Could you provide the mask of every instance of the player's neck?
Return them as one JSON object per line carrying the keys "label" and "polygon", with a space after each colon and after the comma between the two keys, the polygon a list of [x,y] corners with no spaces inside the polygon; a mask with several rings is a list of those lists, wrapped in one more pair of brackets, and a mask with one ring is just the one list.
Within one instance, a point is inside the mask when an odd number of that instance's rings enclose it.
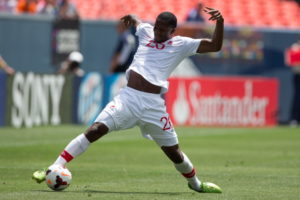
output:
{"label": "player's neck", "polygon": [[163,43],[173,38],[171,37],[167,38],[166,40],[158,41],[154,38],[154,41],[157,43]]}

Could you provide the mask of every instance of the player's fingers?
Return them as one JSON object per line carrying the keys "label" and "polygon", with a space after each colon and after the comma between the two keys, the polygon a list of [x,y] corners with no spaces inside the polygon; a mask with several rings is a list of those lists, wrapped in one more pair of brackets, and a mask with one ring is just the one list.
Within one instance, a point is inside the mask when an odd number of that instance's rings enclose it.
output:
{"label": "player's fingers", "polygon": [[216,9],[212,8],[206,6],[205,8],[209,10],[214,10]]}
{"label": "player's fingers", "polygon": [[219,13],[218,15],[215,15],[209,18],[209,20],[216,20],[222,17],[223,16]]}
{"label": "player's fingers", "polygon": [[205,7],[203,10],[207,12],[213,11],[216,10],[216,9]]}
{"label": "player's fingers", "polygon": [[215,20],[221,18],[221,15],[217,16],[213,16],[208,19],[210,20]]}
{"label": "player's fingers", "polygon": [[209,11],[206,13],[213,14],[220,12],[217,10],[211,10],[213,11]]}
{"label": "player's fingers", "polygon": [[211,17],[217,17],[221,15],[221,13],[220,12],[216,12],[212,14],[211,13]]}
{"label": "player's fingers", "polygon": [[213,14],[215,15],[211,15],[209,19],[213,19],[216,18],[220,16],[220,14]]}
{"label": "player's fingers", "polygon": [[202,10],[206,13],[210,13],[212,11],[210,10]]}
{"label": "player's fingers", "polygon": [[222,14],[218,11],[213,13],[212,12],[211,16],[217,16]]}
{"label": "player's fingers", "polygon": [[221,13],[217,12],[219,13],[215,13],[215,14],[211,16],[216,17],[222,16],[221,15]]}

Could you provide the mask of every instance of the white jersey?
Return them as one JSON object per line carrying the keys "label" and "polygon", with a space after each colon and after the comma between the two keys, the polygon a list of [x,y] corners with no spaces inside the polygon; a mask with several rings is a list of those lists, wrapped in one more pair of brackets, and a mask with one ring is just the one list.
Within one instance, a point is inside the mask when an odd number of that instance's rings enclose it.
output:
{"label": "white jersey", "polygon": [[139,44],[138,48],[131,65],[128,69],[126,75],[128,80],[128,72],[132,70],[143,76],[146,80],[155,85],[163,87],[162,92],[163,93],[167,92],[169,84],[167,80],[172,72],[177,66],[184,58],[195,54],[199,46],[201,39],[193,39],[188,37],[176,36],[162,43],[156,43],[154,40],[154,35],[153,26],[147,23],[140,23],[137,27],[136,35],[139,37]]}

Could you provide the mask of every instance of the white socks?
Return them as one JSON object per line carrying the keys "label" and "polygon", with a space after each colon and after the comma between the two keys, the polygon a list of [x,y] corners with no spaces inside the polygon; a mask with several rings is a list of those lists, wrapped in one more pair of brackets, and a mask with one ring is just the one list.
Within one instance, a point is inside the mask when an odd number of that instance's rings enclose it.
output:
{"label": "white socks", "polygon": [[199,179],[197,178],[195,170],[192,163],[191,162],[187,156],[182,152],[184,159],[185,160],[181,163],[177,164],[175,163],[174,165],[177,170],[186,178],[190,185],[190,186],[196,190],[200,190],[201,183]]}
{"label": "white socks", "polygon": [[54,163],[55,164],[61,165],[63,166],[68,162],[69,162],[74,158],[82,153],[87,149],[90,144],[90,143],[84,134],[80,134],[80,135],[73,139],[67,146]]}

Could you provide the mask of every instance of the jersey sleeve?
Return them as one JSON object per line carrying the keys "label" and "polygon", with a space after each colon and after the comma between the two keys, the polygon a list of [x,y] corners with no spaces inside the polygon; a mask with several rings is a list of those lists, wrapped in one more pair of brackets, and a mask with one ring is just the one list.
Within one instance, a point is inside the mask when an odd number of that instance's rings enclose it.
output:
{"label": "jersey sleeve", "polygon": [[183,51],[186,57],[193,55],[195,55],[197,52],[197,50],[201,42],[201,39],[195,39],[187,37],[182,37],[182,38],[184,41],[184,51]]}
{"label": "jersey sleeve", "polygon": [[149,37],[150,32],[153,30],[153,26],[147,23],[140,23],[137,27],[135,35],[139,37],[140,38]]}

